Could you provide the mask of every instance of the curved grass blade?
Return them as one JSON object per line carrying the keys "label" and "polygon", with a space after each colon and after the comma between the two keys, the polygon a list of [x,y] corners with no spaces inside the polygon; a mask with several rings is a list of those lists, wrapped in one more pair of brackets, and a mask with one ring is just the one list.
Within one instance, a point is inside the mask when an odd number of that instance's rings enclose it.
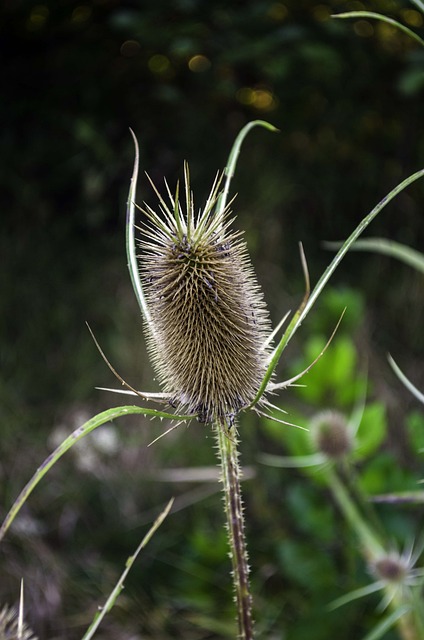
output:
{"label": "curved grass blade", "polygon": [[128,267],[132,284],[137,301],[144,317],[149,326],[151,325],[151,319],[146,300],[140,279],[136,255],[135,244],[135,200],[138,174],[139,160],[139,148],[137,139],[133,131],[129,129],[133,139],[135,147],[135,161],[130,186],[127,204],[126,223],[126,247]]}
{"label": "curved grass blade", "polygon": [[421,1],[423,0],[410,0],[416,7],[424,13],[424,2]]}
{"label": "curved grass blade", "polygon": [[424,46],[424,40],[414,32],[404,25],[393,19],[381,14],[373,12],[365,11],[354,11],[338,14],[334,14],[330,17],[340,19],[350,18],[354,18],[375,19],[384,22],[402,31],[423,46]]}
{"label": "curved grass blade", "polygon": [[410,607],[407,605],[402,605],[399,607],[389,615],[384,618],[372,631],[363,638],[363,640],[378,640],[384,636],[386,632],[390,629],[406,614],[410,611]]}
{"label": "curved grass blade", "polygon": [[323,465],[328,461],[324,454],[319,453],[302,456],[282,456],[271,454],[261,454],[258,458],[259,462],[268,466],[280,468],[293,468],[300,469]]}
{"label": "curved grass blade", "polygon": [[216,207],[216,213],[218,217],[222,215],[227,205],[227,202],[231,181],[234,175],[237,162],[240,152],[241,146],[245,138],[251,129],[257,126],[260,126],[273,132],[278,132],[279,130],[268,122],[260,120],[256,120],[250,122],[244,126],[237,136],[233,144],[224,173],[225,179],[224,188],[218,199]]}
{"label": "curved grass blade", "polygon": [[380,580],[354,590],[342,596],[331,602],[328,606],[328,610],[334,610],[351,602],[360,598],[365,597],[374,593],[380,591],[384,588],[384,582]]}
{"label": "curved grass blade", "polygon": [[404,374],[390,354],[388,356],[389,363],[393,370],[396,375],[399,379],[404,385],[420,402],[424,404],[424,394],[417,389]]}
{"label": "curved grass blade", "polygon": [[[352,246],[350,250],[357,251],[370,251],[396,258],[420,272],[424,274],[424,254],[418,251],[400,243],[382,238],[368,238],[356,241]],[[340,247],[342,243],[332,242],[325,242],[324,247],[331,249],[336,249]]]}
{"label": "curved grass blade", "polygon": [[25,502],[34,489],[40,481],[59,459],[75,444],[85,436],[104,424],[117,418],[127,415],[137,414],[174,420],[188,420],[193,418],[193,416],[180,416],[153,409],[142,408],[135,406],[122,406],[107,410],[95,416],[78,428],[59,445],[45,460],[21,492],[8,513],[0,529],[0,542],[4,536]]}
{"label": "curved grass blade", "polygon": [[384,197],[360,223],[345,242],[322,275],[304,306],[302,304],[289,324],[279,343],[275,349],[269,365],[257,394],[251,405],[252,406],[258,402],[265,391],[275,369],[286,346],[310,311],[322,291],[339,264],[352,245],[384,207],[402,191],[411,184],[420,178],[424,176],[424,169],[411,175],[395,187],[388,195]]}
{"label": "curved grass blade", "polygon": [[153,524],[137,548],[134,554],[127,559],[126,563],[126,567],[104,605],[96,615],[93,621],[81,640],[91,640],[104,617],[113,607],[119,595],[124,587],[124,582],[136,559],[140,552],[147,544],[153,535],[165,519],[171,510],[174,498],[172,498]]}

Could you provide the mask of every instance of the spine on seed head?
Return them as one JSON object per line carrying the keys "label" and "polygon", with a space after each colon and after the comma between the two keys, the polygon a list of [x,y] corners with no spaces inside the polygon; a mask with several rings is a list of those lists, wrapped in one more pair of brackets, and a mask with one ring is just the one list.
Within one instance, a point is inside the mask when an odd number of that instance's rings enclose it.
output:
{"label": "spine on seed head", "polygon": [[148,348],[159,379],[164,388],[174,399],[175,405],[197,414],[200,421],[209,422],[219,420],[231,424],[233,417],[254,399],[265,372],[269,353],[263,346],[270,329],[267,311],[241,233],[230,229],[231,222],[228,208],[219,214],[215,212],[219,191],[219,179],[216,179],[203,210],[195,215],[187,165],[185,165],[185,212],[180,204],[178,184],[174,197],[167,186],[170,205],[165,202],[153,185],[160,202],[160,215],[147,205],[143,209],[148,221],[142,228],[140,273],[151,318],[147,331]]}
{"label": "spine on seed head", "polygon": [[25,623],[22,624],[16,611],[5,604],[0,610],[0,640],[37,640],[36,636],[32,632]]}

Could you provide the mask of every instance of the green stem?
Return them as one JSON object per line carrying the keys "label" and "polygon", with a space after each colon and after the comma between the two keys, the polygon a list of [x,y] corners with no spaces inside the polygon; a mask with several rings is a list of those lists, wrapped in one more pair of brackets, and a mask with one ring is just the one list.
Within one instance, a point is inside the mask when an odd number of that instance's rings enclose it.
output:
{"label": "green stem", "polygon": [[245,538],[243,509],[242,502],[240,484],[241,473],[238,461],[237,439],[235,429],[229,433],[227,425],[216,423],[215,427],[217,436],[218,452],[221,470],[230,549],[233,571],[233,580],[236,598],[239,638],[243,640],[253,640],[252,597],[250,593],[248,557]]}
{"label": "green stem", "polygon": [[363,518],[355,503],[354,503],[344,485],[340,480],[338,475],[331,467],[326,470],[328,485],[332,492],[334,497],[346,519],[356,533],[364,548],[369,559],[373,559],[379,556],[384,552],[384,548],[376,534]]}

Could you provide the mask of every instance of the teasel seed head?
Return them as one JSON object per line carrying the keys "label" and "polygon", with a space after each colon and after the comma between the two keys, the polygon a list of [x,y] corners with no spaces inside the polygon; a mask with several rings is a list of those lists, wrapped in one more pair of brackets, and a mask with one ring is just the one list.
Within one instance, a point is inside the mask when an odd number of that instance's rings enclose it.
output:
{"label": "teasel seed head", "polygon": [[403,583],[408,574],[409,568],[408,563],[402,555],[396,552],[390,552],[373,561],[370,566],[370,571],[375,577],[388,583]]}
{"label": "teasel seed head", "polygon": [[26,625],[26,623],[20,624],[17,614],[14,609],[10,609],[6,604],[0,611],[0,640],[37,640],[36,636],[33,633]]}
{"label": "teasel seed head", "polygon": [[161,216],[146,204],[143,210],[148,219],[142,230],[141,278],[150,315],[147,340],[149,352],[164,390],[172,396],[176,406],[195,413],[200,421],[207,422],[218,420],[231,424],[234,416],[254,399],[266,369],[269,352],[263,344],[270,331],[268,315],[260,288],[256,280],[241,233],[230,229],[229,209],[216,213],[220,179],[216,179],[203,210],[196,215],[189,180],[189,170],[185,164],[185,213],[179,201],[178,185],[174,198],[167,187],[171,207],[167,205],[155,189],[161,204]]}
{"label": "teasel seed head", "polygon": [[325,454],[328,459],[335,460],[347,455],[352,451],[353,445],[353,438],[346,418],[342,413],[332,410],[327,410],[319,413],[312,419],[311,424],[310,432],[316,447],[321,453]]}

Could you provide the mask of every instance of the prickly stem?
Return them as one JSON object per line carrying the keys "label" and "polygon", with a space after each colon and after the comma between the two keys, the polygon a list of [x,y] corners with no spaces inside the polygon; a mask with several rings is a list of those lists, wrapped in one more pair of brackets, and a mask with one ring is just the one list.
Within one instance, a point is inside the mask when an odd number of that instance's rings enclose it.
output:
{"label": "prickly stem", "polygon": [[216,431],[218,454],[221,470],[221,479],[223,488],[230,552],[233,570],[233,580],[237,610],[239,639],[244,640],[253,640],[252,597],[250,591],[248,557],[245,536],[244,518],[240,484],[241,474],[238,458],[237,438],[234,426],[230,432],[227,425],[222,423],[216,423],[214,427]]}

